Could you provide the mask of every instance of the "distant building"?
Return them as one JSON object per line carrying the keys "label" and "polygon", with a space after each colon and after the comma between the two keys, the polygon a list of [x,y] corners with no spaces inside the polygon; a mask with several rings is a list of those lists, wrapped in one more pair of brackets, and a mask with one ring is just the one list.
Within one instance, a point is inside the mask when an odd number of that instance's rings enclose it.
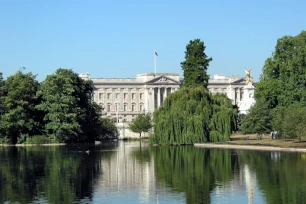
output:
{"label": "distant building", "polygon": [[232,100],[233,105],[237,105],[240,113],[246,114],[249,108],[255,103],[254,96],[254,87],[252,81],[246,81],[246,78],[244,78],[237,76],[225,76],[220,74],[216,74],[213,79],[209,79],[208,86],[209,91],[213,94],[218,93],[222,93],[226,94],[228,98]]}
{"label": "distant building", "polygon": [[[152,112],[160,106],[162,106],[165,99],[169,94],[179,89],[182,84],[182,79],[179,78],[179,74],[175,73],[145,73],[143,74],[139,74],[134,78],[91,78],[89,74],[80,74],[80,77],[86,80],[92,80],[93,84],[94,92],[93,96],[96,103],[100,104],[103,109],[102,113],[102,117],[116,118],[120,121],[131,121],[139,114],[145,112]],[[209,80],[208,87],[211,93],[225,93],[232,101],[232,102],[238,106],[241,113],[246,113],[249,108],[254,102],[253,94],[254,92],[254,88],[252,84],[247,86],[245,83],[245,79],[237,76],[228,77],[223,75],[218,74],[213,76],[215,77]]]}

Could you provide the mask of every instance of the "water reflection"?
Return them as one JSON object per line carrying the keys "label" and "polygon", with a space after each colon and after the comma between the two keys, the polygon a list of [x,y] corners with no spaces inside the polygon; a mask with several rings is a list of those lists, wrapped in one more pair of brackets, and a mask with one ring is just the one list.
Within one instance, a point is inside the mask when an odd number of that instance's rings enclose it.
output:
{"label": "water reflection", "polygon": [[197,148],[192,146],[169,146],[149,147],[148,142],[131,141],[127,142],[121,141],[116,141],[93,146],[21,147],[0,147],[0,203],[135,203],[248,203],[306,203],[306,154],[302,153],[233,150]]}
{"label": "water reflection", "polygon": [[259,152],[241,151],[240,154],[241,162],[249,165],[251,170],[256,173],[257,183],[263,194],[267,203],[306,203],[306,194],[304,193],[306,190],[306,163],[303,159],[304,153],[281,152]]}
{"label": "water reflection", "polygon": [[[93,187],[101,173],[101,156],[98,152],[94,151],[94,147],[80,146],[63,146],[49,147],[34,146],[30,147],[0,147],[1,166],[0,171],[0,203],[8,202],[11,203],[30,203],[34,201],[41,203],[71,203],[76,201],[91,200]],[[89,155],[86,152],[89,148],[92,150]]]}
{"label": "water reflection", "polygon": [[95,201],[99,202],[103,201],[106,203],[121,203],[125,202],[136,203],[162,203],[168,201],[178,203],[184,203],[183,195],[173,195],[169,196],[169,188],[167,188],[164,182],[156,182],[155,167],[152,153],[151,154],[149,145],[147,141],[135,141],[125,142],[123,141],[118,144],[116,154],[102,160],[103,173],[97,186],[95,196]]}

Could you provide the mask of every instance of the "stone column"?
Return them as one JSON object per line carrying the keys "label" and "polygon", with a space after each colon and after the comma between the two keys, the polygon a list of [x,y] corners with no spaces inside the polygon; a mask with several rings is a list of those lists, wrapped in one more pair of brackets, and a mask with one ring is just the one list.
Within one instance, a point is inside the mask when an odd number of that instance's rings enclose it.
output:
{"label": "stone column", "polygon": [[157,90],[158,90],[157,93],[157,107],[160,107],[160,87],[158,87]]}
{"label": "stone column", "polygon": [[149,110],[149,89],[147,88],[145,88],[144,95],[144,107],[146,112],[150,111]]}
{"label": "stone column", "polygon": [[167,87],[164,87],[164,93],[163,102],[164,102],[167,96]]}

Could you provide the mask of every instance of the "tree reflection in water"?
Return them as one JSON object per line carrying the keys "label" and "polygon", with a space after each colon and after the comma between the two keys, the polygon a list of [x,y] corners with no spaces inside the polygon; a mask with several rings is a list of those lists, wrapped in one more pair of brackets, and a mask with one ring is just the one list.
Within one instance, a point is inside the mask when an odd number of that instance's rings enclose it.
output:
{"label": "tree reflection in water", "polygon": [[185,192],[186,196],[186,202],[191,204],[196,203],[210,203],[211,200],[210,195],[212,189],[216,187],[217,183],[227,183],[233,178],[235,169],[238,169],[238,160],[237,155],[233,154],[233,150],[223,150],[213,149],[209,150],[197,148],[190,146],[160,146],[151,148],[154,156],[156,176],[158,180],[162,180],[179,192]]}
{"label": "tree reflection in water", "polygon": [[[40,146],[29,146],[25,147],[0,147],[1,168],[0,169],[0,203],[8,202],[13,203],[31,203],[37,201],[51,203],[71,203],[85,199],[91,201],[94,184],[102,172],[101,161],[102,152],[94,151],[95,146],[50,146],[46,147]],[[103,152],[104,157],[112,154],[112,151]],[[90,147],[90,154],[85,153]]]}

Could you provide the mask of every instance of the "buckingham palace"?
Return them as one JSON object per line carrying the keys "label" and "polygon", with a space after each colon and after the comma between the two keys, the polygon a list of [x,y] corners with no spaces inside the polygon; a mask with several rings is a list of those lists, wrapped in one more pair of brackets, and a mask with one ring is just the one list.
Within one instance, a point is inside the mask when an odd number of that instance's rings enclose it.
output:
{"label": "buckingham palace", "polygon": [[[93,83],[93,93],[94,101],[102,107],[102,117],[106,117],[115,118],[119,121],[131,121],[139,114],[145,112],[152,112],[160,106],[162,106],[164,101],[168,95],[180,89],[183,81],[177,73],[145,73],[136,75],[136,78],[91,78],[89,74],[80,74],[80,77],[85,80],[91,80]],[[219,93],[224,93],[232,100],[233,104],[237,105],[241,113],[246,113],[248,108],[254,103],[253,92],[254,94],[254,88],[253,84],[246,84],[245,78],[234,76],[229,77],[224,75],[216,74],[213,79],[209,79],[208,88],[212,94]]]}

